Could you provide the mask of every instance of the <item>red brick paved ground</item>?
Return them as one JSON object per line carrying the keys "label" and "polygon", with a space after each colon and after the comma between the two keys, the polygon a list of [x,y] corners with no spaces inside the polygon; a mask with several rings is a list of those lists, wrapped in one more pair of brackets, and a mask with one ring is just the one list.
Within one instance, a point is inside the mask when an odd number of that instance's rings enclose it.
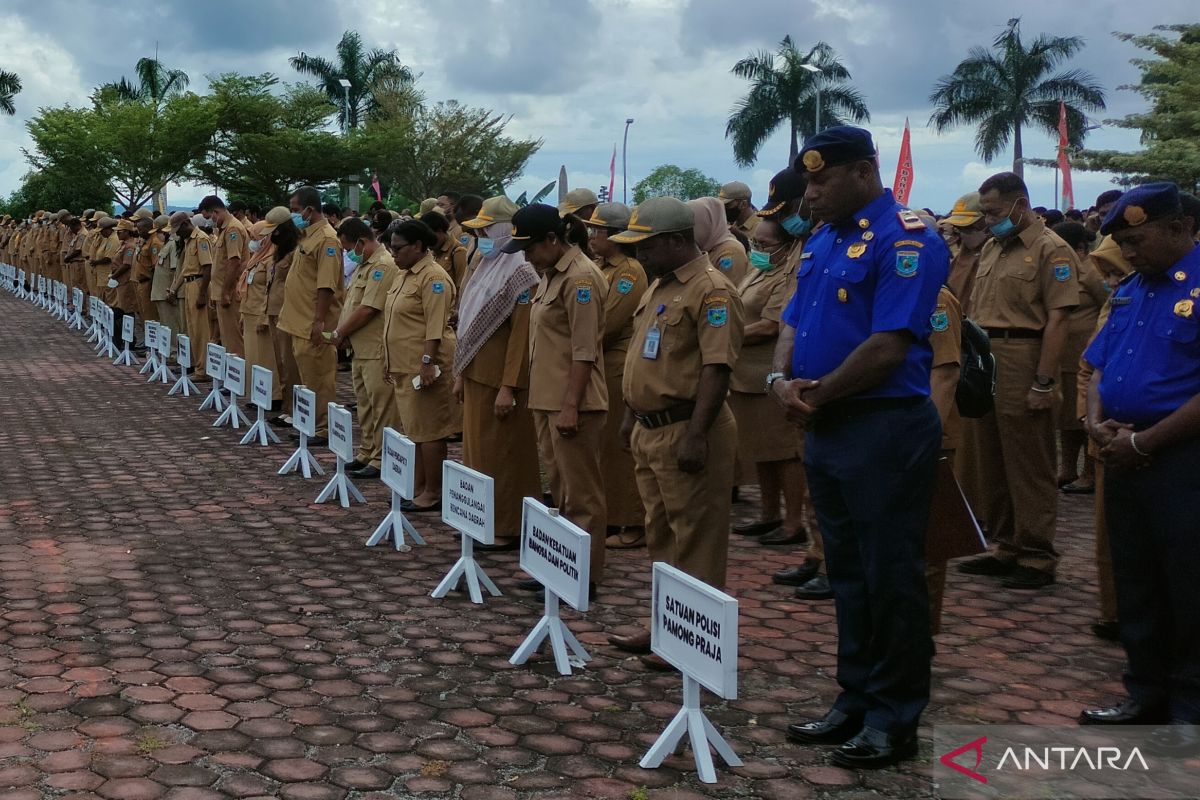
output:
{"label": "red brick paved ground", "polygon": [[[92,355],[79,335],[4,292],[0,309],[0,800],[280,797],[290,800],[402,797],[455,798],[812,798],[916,797],[930,794],[928,762],[873,774],[831,768],[822,749],[790,745],[782,735],[786,723],[822,713],[834,695],[832,603],[800,604],[768,574],[801,556],[734,537],[730,590],[741,606],[740,700],[707,708],[747,765],[719,771],[715,788],[697,782],[688,753],[651,772],[636,763],[679,705],[679,676],[650,673],[604,644],[604,631],[642,622],[649,599],[645,551],[612,553],[610,578],[588,618],[569,623],[595,657],[588,669],[563,679],[545,655],[520,668],[506,661],[541,612],[538,601],[513,589],[516,558],[511,552],[480,557],[505,594],[474,607],[462,594],[435,601],[427,595],[457,557],[458,541],[442,524],[416,518],[430,545],[406,554],[362,544],[386,511],[386,493],[378,481],[365,484],[366,507],[312,506],[319,482],[274,475],[288,453],[284,447],[237,447],[233,432],[211,428],[212,414]],[[1007,722],[1071,725],[1079,709],[1119,692],[1120,650],[1090,637],[1095,605],[1088,498],[1062,501],[1060,582],[1051,592],[1018,594],[952,574],[927,723]]]}

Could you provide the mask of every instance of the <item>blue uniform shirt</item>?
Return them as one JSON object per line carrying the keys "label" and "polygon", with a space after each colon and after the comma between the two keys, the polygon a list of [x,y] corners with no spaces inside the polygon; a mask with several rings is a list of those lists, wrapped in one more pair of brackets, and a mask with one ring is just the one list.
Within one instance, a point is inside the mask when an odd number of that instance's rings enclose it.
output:
{"label": "blue uniform shirt", "polygon": [[1150,278],[1138,273],[1124,281],[1110,298],[1110,317],[1084,354],[1085,360],[1102,372],[1099,389],[1104,411],[1109,418],[1140,427],[1152,425],[1172,413],[1200,392],[1200,249],[1199,245],[1161,276]]}
{"label": "blue uniform shirt", "polygon": [[932,315],[940,288],[948,276],[950,254],[941,237],[894,200],[890,189],[840,226],[826,225],[807,241],[798,268],[797,289],[782,318],[785,323],[796,329],[791,367],[794,378],[819,379],[841,365],[848,355],[874,333],[908,330],[916,339],[901,367],[879,385],[856,397],[866,398],[929,396],[932,349],[929,342]]}

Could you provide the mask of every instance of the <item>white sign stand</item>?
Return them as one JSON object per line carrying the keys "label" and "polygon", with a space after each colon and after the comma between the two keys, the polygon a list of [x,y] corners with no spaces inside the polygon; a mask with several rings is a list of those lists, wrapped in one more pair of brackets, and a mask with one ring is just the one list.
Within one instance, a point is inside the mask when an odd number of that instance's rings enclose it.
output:
{"label": "white sign stand", "polygon": [[314,502],[321,505],[336,493],[342,508],[349,508],[351,496],[361,503],[366,503],[365,498],[345,473],[345,464],[353,460],[352,423],[352,412],[331,401],[328,405],[328,437],[330,450],[336,455],[336,471]]}
{"label": "white sign stand", "polygon": [[308,449],[308,439],[315,435],[315,411],[316,398],[314,392],[301,385],[294,385],[293,390],[293,426],[299,434],[299,446],[277,473],[281,476],[299,470],[305,479],[311,478],[314,471],[321,476],[325,474],[323,469]]}
{"label": "white sign stand", "polygon": [[169,366],[172,332],[170,328],[164,325],[158,325],[156,343],[152,345],[147,343],[148,347],[157,352],[157,369],[155,375],[163,385],[168,385],[176,379]]}
{"label": "white sign stand", "polygon": [[157,339],[159,323],[155,321],[144,321],[144,342],[147,348],[146,362],[139,371],[139,374],[149,374],[150,377],[147,382],[151,382],[157,377],[158,365]]}
{"label": "white sign stand", "polygon": [[435,598],[445,597],[463,578],[473,603],[479,604],[483,602],[480,584],[486,587],[493,596],[499,596],[501,592],[473,558],[474,541],[489,545],[494,543],[494,479],[451,460],[444,460],[443,465],[442,521],[461,533],[461,557],[431,594]]}
{"label": "white sign stand", "polygon": [[254,365],[251,370],[251,400],[257,409],[256,421],[239,443],[244,446],[257,438],[261,446],[268,446],[268,441],[280,444],[280,440],[268,424],[265,415],[272,405],[273,376],[271,371],[259,365]]}
{"label": "white sign stand", "polygon": [[724,699],[737,699],[737,600],[662,561],[653,565],[652,650],[683,674],[683,706],[640,762],[641,768],[658,768],[687,733],[700,780],[706,783],[716,783],[716,775],[709,746],[731,767],[742,766],[743,762],[704,714],[700,706],[700,687],[703,686]]}
{"label": "white sign stand", "polygon": [[86,342],[93,345],[98,339],[100,334],[98,306],[97,297],[89,296],[89,323]]}
{"label": "white sign stand", "polygon": [[212,380],[212,388],[198,410],[202,411],[211,407],[214,411],[222,412],[224,408],[224,399],[221,392],[224,375],[225,349],[221,345],[211,342],[207,343],[206,359],[206,373]]}
{"label": "white sign stand", "polygon": [[563,600],[580,612],[586,612],[589,604],[590,558],[590,535],[552,509],[527,496],[523,502],[523,515],[520,567],[544,586],[544,615],[510,659],[513,665],[523,665],[540,647],[545,639],[549,638],[556,666],[560,675],[571,675],[573,666],[584,667],[590,658],[586,650],[561,619],[559,601]]}
{"label": "white sign stand", "polygon": [[17,297],[20,299],[26,299],[27,295],[25,288],[25,270],[18,270]]}
{"label": "white sign stand", "polygon": [[114,316],[112,308],[106,305],[104,308],[104,336],[102,337],[101,344],[100,356],[107,359],[113,358],[115,351],[113,339]]}
{"label": "white sign stand", "polygon": [[389,540],[393,541],[397,551],[407,552],[412,548],[404,542],[406,531],[416,544],[425,545],[425,541],[403,514],[402,507],[403,500],[411,500],[414,494],[416,445],[390,427],[385,427],[383,437],[383,454],[380,480],[391,489],[391,510],[367,541],[366,546],[370,547]]}
{"label": "white sign stand", "polygon": [[76,330],[82,330],[84,327],[84,322],[82,314],[84,295],[82,291],[78,289],[73,289],[73,299],[72,303],[73,309],[69,325],[69,329]]}
{"label": "white sign stand", "polygon": [[212,426],[220,427],[228,423],[234,430],[238,430],[241,425],[249,426],[249,420],[245,417],[237,401],[245,394],[245,362],[242,358],[226,353],[224,360],[223,381],[224,387],[229,393],[228,405]]}
{"label": "white sign stand", "polygon": [[123,350],[113,362],[114,366],[119,365],[132,366],[136,363],[140,364],[142,362],[130,351],[130,344],[134,338],[135,324],[135,319],[132,314],[127,314],[123,317],[122,324]]}
{"label": "white sign stand", "polygon": [[168,392],[168,396],[179,394],[184,397],[188,397],[194,394],[199,394],[199,390],[189,377],[188,370],[191,366],[190,338],[184,334],[178,334],[177,339],[177,360],[181,369],[181,374],[179,378]]}

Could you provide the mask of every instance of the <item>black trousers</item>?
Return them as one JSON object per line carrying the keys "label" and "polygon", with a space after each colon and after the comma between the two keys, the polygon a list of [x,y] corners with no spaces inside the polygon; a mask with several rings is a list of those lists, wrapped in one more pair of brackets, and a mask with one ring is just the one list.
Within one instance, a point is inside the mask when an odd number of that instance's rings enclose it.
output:
{"label": "black trousers", "polygon": [[1173,719],[1200,724],[1200,439],[1194,439],[1156,452],[1149,467],[1134,471],[1105,470],[1105,508],[1113,563],[1120,635],[1129,662],[1124,682],[1131,698],[1143,704],[1167,708]]}
{"label": "black trousers", "polygon": [[866,726],[899,736],[915,732],[929,699],[933,648],[923,554],[942,428],[935,407],[929,400],[907,407],[848,414],[820,422],[806,435],[805,462],[811,496],[825,546],[827,573],[834,595],[838,628],[838,682],[842,691],[833,707],[847,714],[864,716]]}

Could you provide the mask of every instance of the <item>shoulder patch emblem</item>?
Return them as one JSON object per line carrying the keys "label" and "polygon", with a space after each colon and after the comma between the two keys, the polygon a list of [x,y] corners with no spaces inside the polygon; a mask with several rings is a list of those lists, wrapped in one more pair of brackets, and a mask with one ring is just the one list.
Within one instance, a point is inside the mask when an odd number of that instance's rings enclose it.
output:
{"label": "shoulder patch emblem", "polygon": [[901,247],[905,246],[919,248],[923,248],[925,243],[914,240],[899,240],[894,243],[893,247]]}
{"label": "shoulder patch emblem", "polygon": [[722,303],[718,305],[710,305],[707,309],[706,318],[710,327],[718,328],[723,326],[727,323],[728,317],[728,312],[727,305]]}
{"label": "shoulder patch emblem", "polygon": [[332,246],[328,246],[325,251],[327,256],[334,256],[336,253],[336,248]]}
{"label": "shoulder patch emblem", "polygon": [[199,244],[199,249],[203,250],[207,250],[209,249],[207,241],[200,241]]}
{"label": "shoulder patch emblem", "polygon": [[724,256],[718,260],[718,267],[723,271],[727,271],[731,269],[733,262],[732,256]]}
{"label": "shoulder patch emblem", "polygon": [[909,278],[917,275],[919,264],[919,253],[915,251],[897,251],[895,268],[896,272],[900,277]]}
{"label": "shoulder patch emblem", "polygon": [[459,238],[459,243],[464,246],[468,245],[470,238],[469,234],[463,233]]}
{"label": "shoulder patch emblem", "polygon": [[530,290],[525,290],[518,295],[516,303],[521,304],[530,304]]}
{"label": "shoulder patch emblem", "polygon": [[431,290],[433,294],[440,294],[444,293],[445,287],[444,282],[440,281],[436,281],[431,284]]}
{"label": "shoulder patch emblem", "polygon": [[1057,281],[1061,282],[1065,282],[1069,280],[1071,276],[1070,266],[1067,264],[1054,265],[1054,276]]}
{"label": "shoulder patch emblem", "polygon": [[949,320],[947,312],[942,309],[938,309],[932,314],[930,319],[932,327],[934,331],[945,331],[949,325]]}
{"label": "shoulder patch emblem", "polygon": [[134,250],[130,249],[126,251],[126,257],[132,257],[134,253]]}
{"label": "shoulder patch emblem", "polygon": [[632,290],[634,286],[634,281],[628,277],[621,276],[618,281],[616,287],[617,292],[623,295],[629,294]]}
{"label": "shoulder patch emblem", "polygon": [[378,269],[380,270],[375,270],[372,274],[372,279],[375,281],[380,281],[384,274],[384,270]]}
{"label": "shoulder patch emblem", "polygon": [[576,291],[576,300],[578,304],[587,304],[590,302],[592,294],[592,290],[590,285],[586,286],[577,286]]}
{"label": "shoulder patch emblem", "polygon": [[231,231],[229,235],[229,240],[232,241],[236,241],[237,239],[237,235],[236,231]]}

